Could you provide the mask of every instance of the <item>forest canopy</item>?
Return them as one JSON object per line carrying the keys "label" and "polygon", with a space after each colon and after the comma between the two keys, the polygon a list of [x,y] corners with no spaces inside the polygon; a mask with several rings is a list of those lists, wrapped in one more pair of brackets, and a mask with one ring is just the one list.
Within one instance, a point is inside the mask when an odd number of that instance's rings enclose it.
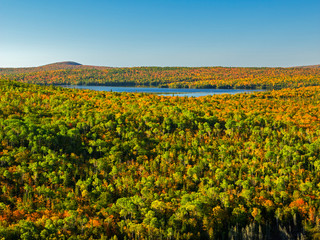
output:
{"label": "forest canopy", "polygon": [[313,67],[277,68],[251,68],[229,67],[145,67],[123,68],[111,68],[69,64],[53,64],[35,68],[22,68],[0,69],[0,79],[7,80],[14,80],[22,82],[46,85],[97,85],[120,86],[147,86],[158,87],[181,88],[228,88],[251,89],[274,89],[293,88],[320,85],[320,68]]}
{"label": "forest canopy", "polygon": [[[306,87],[246,94],[205,96],[197,98],[156,96],[152,94],[99,92],[29,84],[8,80],[0,80],[0,237],[7,239],[188,239],[246,239],[315,238],[319,235],[320,183],[320,87]],[[311,73],[304,75],[310,79],[315,78]],[[20,76],[29,79],[32,73]],[[128,69],[131,75],[136,69]]]}

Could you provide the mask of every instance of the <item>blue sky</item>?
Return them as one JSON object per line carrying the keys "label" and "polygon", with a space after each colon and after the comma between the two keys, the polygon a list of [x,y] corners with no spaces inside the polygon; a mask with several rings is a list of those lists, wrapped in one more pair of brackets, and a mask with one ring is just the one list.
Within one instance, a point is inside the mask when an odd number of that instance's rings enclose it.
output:
{"label": "blue sky", "polygon": [[37,66],[59,61],[75,61],[83,64],[107,66],[239,66],[292,66],[314,64],[320,64],[320,0],[288,0],[251,0],[227,0],[223,1],[205,0],[165,0],[153,1],[133,0],[129,1],[119,0],[107,0],[103,1],[91,0],[57,0],[53,1],[27,0],[0,0],[0,67],[14,67]]}

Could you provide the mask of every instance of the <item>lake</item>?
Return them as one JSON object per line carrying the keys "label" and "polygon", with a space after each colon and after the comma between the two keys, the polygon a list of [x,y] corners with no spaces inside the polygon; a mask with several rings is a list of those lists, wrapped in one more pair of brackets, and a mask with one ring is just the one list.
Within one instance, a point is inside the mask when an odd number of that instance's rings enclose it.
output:
{"label": "lake", "polygon": [[71,85],[63,85],[62,87],[74,88],[81,89],[88,89],[98,91],[102,91],[123,92],[146,93],[151,93],[166,96],[178,96],[185,97],[183,96],[192,97],[199,97],[208,95],[223,94],[231,94],[246,93],[250,93],[260,91],[265,91],[263,90],[257,90],[235,89],[193,89],[185,88],[181,89],[173,88],[166,88],[144,87],[129,87],[107,86],[93,86]]}

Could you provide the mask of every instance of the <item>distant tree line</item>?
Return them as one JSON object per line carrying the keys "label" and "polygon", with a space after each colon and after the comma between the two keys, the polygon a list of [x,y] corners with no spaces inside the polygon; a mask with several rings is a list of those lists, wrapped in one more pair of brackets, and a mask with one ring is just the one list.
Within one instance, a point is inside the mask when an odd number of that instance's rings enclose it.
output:
{"label": "distant tree line", "polygon": [[[57,69],[50,67],[30,69],[25,70],[21,69],[9,69],[0,71],[0,79],[7,80],[14,80],[22,82],[49,85],[98,85],[121,86],[147,86],[177,88],[228,88],[251,89],[273,89],[294,88],[320,85],[320,68],[266,68],[204,67],[198,68],[176,67],[146,67],[124,68],[110,68],[82,66],[69,66],[69,69]],[[53,65],[57,68],[59,66]]]}

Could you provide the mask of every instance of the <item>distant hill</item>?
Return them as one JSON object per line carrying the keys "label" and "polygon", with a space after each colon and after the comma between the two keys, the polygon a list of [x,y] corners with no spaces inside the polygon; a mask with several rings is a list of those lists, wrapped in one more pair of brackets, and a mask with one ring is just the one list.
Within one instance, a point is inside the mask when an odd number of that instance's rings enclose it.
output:
{"label": "distant hill", "polygon": [[[50,71],[58,70],[79,69],[87,69],[106,70],[111,69],[112,67],[97,66],[87,65],[83,65],[77,62],[71,61],[64,61],[60,62],[52,63],[35,67],[13,68],[0,68],[0,75],[3,74],[15,74],[24,73],[37,72]],[[297,66],[291,67],[287,67],[284,69],[297,68],[320,69],[320,64],[317,65]],[[125,68],[114,68],[112,69],[127,69]],[[145,68],[151,69],[154,67],[147,67]],[[224,68],[222,67],[213,67],[216,68]],[[168,68],[172,69],[175,67],[170,67]],[[249,69],[255,69],[253,68],[246,68]],[[136,69],[140,69],[138,66]],[[181,70],[184,67],[180,67]],[[237,67],[233,68],[237,70]],[[259,69],[264,69],[262,68],[256,68]],[[194,68],[189,68],[192,69]],[[278,68],[273,68],[276,69]]]}
{"label": "distant hill", "polygon": [[39,72],[56,70],[69,69],[100,69],[98,70],[110,69],[110,67],[93,66],[87,65],[83,65],[79,63],[71,61],[64,61],[62,62],[58,62],[44,65],[36,67],[13,68],[0,68],[0,74],[15,74],[22,73]]}
{"label": "distant hill", "polygon": [[296,68],[320,68],[320,64],[316,65],[312,65],[302,66],[296,66]]}
{"label": "distant hill", "polygon": [[55,66],[63,66],[61,65],[66,66],[79,66],[83,64],[81,64],[76,62],[70,61],[65,61],[61,62],[58,62],[50,64],[47,64],[39,67]]}

